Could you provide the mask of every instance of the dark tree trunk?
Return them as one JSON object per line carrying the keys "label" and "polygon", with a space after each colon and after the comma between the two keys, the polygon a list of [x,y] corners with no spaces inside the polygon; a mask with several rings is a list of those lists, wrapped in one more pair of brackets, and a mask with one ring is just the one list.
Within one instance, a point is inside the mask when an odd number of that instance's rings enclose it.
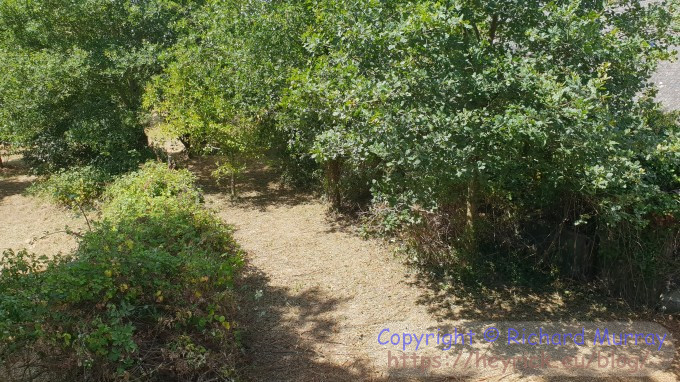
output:
{"label": "dark tree trunk", "polygon": [[188,134],[184,134],[180,136],[179,135],[178,139],[184,146],[188,157],[189,155],[190,157],[191,150],[190,135]]}
{"label": "dark tree trunk", "polygon": [[339,160],[335,159],[328,162],[327,167],[327,192],[332,204],[336,208],[340,208],[342,200],[340,186],[341,168],[341,164]]}
{"label": "dark tree trunk", "polygon": [[477,171],[475,170],[474,176],[469,180],[466,201],[466,215],[465,240],[466,251],[470,254],[475,254],[477,251],[477,234],[478,204],[478,194],[479,188]]}

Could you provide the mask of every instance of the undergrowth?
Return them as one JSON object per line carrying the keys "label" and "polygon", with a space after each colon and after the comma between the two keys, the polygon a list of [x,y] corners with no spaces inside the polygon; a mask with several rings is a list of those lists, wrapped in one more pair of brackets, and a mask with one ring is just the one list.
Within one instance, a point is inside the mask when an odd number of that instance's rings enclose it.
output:
{"label": "undergrowth", "polygon": [[240,250],[232,238],[230,229],[202,206],[200,195],[189,172],[169,170],[160,164],[147,164],[142,169],[115,182],[106,193],[103,204],[104,218],[94,226],[94,230],[85,234],[78,249],[69,256],[51,259],[22,252],[6,251],[0,263],[0,356],[4,361],[0,379],[10,381],[48,380],[53,381],[85,380],[90,381],[191,381],[228,380],[236,378],[235,363],[239,328],[233,320],[235,309],[233,279],[241,264]]}

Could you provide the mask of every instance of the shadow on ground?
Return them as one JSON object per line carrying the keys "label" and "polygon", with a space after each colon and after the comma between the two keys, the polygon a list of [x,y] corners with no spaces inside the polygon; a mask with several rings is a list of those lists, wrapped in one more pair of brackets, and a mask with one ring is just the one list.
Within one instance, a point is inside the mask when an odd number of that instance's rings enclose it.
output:
{"label": "shadow on ground", "polygon": [[[634,322],[651,322],[664,326],[675,339],[680,338],[680,321],[675,317],[649,309],[635,309],[629,306],[621,299],[607,296],[603,288],[594,282],[558,281],[546,285],[529,287],[504,284],[497,275],[488,275],[474,285],[448,280],[434,273],[428,273],[419,268],[409,283],[416,290],[420,293],[416,302],[425,306],[431,316],[440,321],[501,322],[541,321],[550,323],[587,322],[620,322],[624,327]],[[652,381],[653,379],[645,377],[628,378],[619,376],[603,379],[584,377],[559,377],[543,376],[544,381],[601,381],[605,380],[624,381]],[[667,370],[680,380],[680,346],[676,344],[674,357]],[[554,354],[561,357],[572,354],[565,350]],[[443,326],[444,330],[454,330]]]}
{"label": "shadow on ground", "polygon": [[[595,284],[561,283],[539,287],[512,286],[507,284],[493,285],[478,284],[472,286],[446,280],[436,276],[429,275],[424,272],[418,272],[411,285],[421,291],[418,302],[427,306],[429,312],[434,316],[441,319],[454,320],[464,319],[479,320],[604,320],[630,319],[635,316],[630,308],[621,300],[612,298],[599,291]],[[489,274],[488,279],[492,280],[497,277]]]}
{"label": "shadow on ground", "polygon": [[[340,352],[327,350],[339,345],[338,349],[343,349],[343,345],[332,342],[333,332],[340,330],[339,323],[332,318],[332,313],[349,300],[339,299],[329,296],[318,288],[308,289],[298,293],[292,288],[272,287],[266,274],[251,265],[247,265],[244,274],[239,281],[239,321],[242,325],[242,343],[244,347],[243,363],[240,369],[243,379],[247,381],[391,381],[461,381],[466,379],[459,377],[425,377],[421,370],[390,368],[386,374],[377,374],[370,359],[359,357],[351,357],[344,363],[338,363],[328,359],[318,349],[322,347],[327,355]],[[296,310],[296,314],[285,314],[292,308]]]}
{"label": "shadow on ground", "polygon": [[13,156],[8,159],[3,154],[3,167],[0,168],[0,203],[5,198],[11,196],[21,194],[33,183],[33,178],[24,175],[27,173],[27,168],[18,156]]}
{"label": "shadow on ground", "polygon": [[11,196],[21,194],[33,183],[32,180],[11,178],[5,179],[0,178],[0,202],[5,198]]}
{"label": "shadow on ground", "polygon": [[[240,207],[266,211],[269,207],[280,206],[290,206],[304,203],[314,198],[313,193],[304,193],[290,188],[280,183],[280,175],[264,162],[253,161],[247,165],[247,169],[238,176],[236,184],[237,195],[231,202]],[[218,159],[209,157],[188,161],[188,167],[197,177],[198,183],[207,195],[215,195],[229,199],[229,188],[226,184],[218,185],[210,173],[217,168],[216,163]]]}
{"label": "shadow on ground", "polygon": [[[367,360],[357,359],[345,365],[339,365],[325,359],[323,355],[314,349],[336,345],[330,340],[333,332],[339,330],[338,323],[331,316],[338,306],[346,301],[328,296],[318,288],[310,289],[297,293],[291,288],[272,287],[266,274],[252,266],[247,266],[243,276],[239,283],[241,300],[239,322],[245,323],[243,341],[245,352],[243,371],[245,379],[251,381],[275,380],[280,381],[355,381],[372,380],[370,366]],[[284,315],[291,308],[296,310],[297,314]]]}

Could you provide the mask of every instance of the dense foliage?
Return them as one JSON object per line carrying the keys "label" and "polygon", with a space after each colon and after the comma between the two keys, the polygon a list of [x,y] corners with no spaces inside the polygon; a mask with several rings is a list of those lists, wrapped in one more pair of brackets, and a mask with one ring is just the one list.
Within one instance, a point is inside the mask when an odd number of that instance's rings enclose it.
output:
{"label": "dense foliage", "polygon": [[140,106],[145,82],[161,68],[157,58],[162,50],[174,42],[173,25],[195,5],[195,1],[173,0],[115,1],[97,0],[61,2],[57,1],[24,1],[9,0],[0,2],[0,66],[4,69],[0,81],[0,140],[22,147],[36,170],[51,172],[77,165],[94,165],[114,174],[134,167],[148,154]]}
{"label": "dense foliage", "polygon": [[161,115],[161,129],[179,137],[191,153],[215,153],[222,158],[216,175],[231,176],[241,171],[247,159],[272,149],[286,150],[285,139],[274,129],[273,122],[275,110],[280,100],[280,92],[287,84],[291,69],[304,63],[306,59],[301,37],[310,12],[302,3],[282,1],[271,2],[230,0],[209,1],[204,7],[193,13],[179,29],[180,38],[177,44],[164,55],[165,71],[150,84],[145,100],[146,105]]}
{"label": "dense foliage", "polygon": [[[669,58],[669,49],[676,40],[671,27],[672,15],[667,6],[658,4],[642,7],[638,1],[596,2],[575,1],[433,2],[355,2],[321,1],[317,7],[317,22],[307,33],[307,47],[313,63],[295,75],[284,100],[283,128],[305,132],[309,139],[299,143],[327,168],[336,189],[347,178],[369,178],[374,203],[384,205],[388,221],[420,226],[418,241],[434,248],[426,248],[437,262],[477,257],[479,251],[509,253],[546,241],[558,242],[566,229],[599,241],[599,247],[589,250],[618,257],[614,261],[592,265],[607,268],[616,264],[642,274],[655,260],[646,229],[654,218],[678,218],[678,152],[668,148],[679,143],[676,117],[663,117],[650,97],[654,95],[647,82],[659,60]],[[608,248],[621,239],[633,240],[640,248]],[[541,261],[551,255],[538,250]],[[339,190],[335,197],[336,204],[342,202]],[[641,255],[652,261],[629,258]]]}
{"label": "dense foliage", "polygon": [[2,379],[15,381],[40,379],[54,381],[93,380],[225,380],[234,376],[236,329],[233,321],[234,305],[232,284],[234,275],[241,262],[239,250],[232,239],[230,230],[201,205],[200,193],[193,185],[193,177],[186,171],[172,171],[159,164],[147,164],[143,169],[114,182],[103,205],[105,218],[84,236],[77,251],[70,256],[51,259],[37,257],[24,252],[6,252],[0,263],[0,357],[3,361]]}
{"label": "dense foliage", "polygon": [[243,138],[271,131],[269,146],[286,146],[280,163],[300,174],[320,174],[330,200],[338,207],[370,202],[374,215],[386,231],[399,232],[417,248],[420,261],[449,266],[527,257],[542,270],[583,278],[600,277],[619,284],[617,288],[636,301],[650,299],[663,283],[680,281],[670,270],[677,268],[680,167],[678,115],[664,113],[654,101],[654,90],[648,81],[659,60],[672,58],[672,46],[677,43],[677,2],[605,1],[373,1],[316,0],[307,2],[253,2],[213,1],[197,14],[168,58],[169,64],[150,90],[147,106],[160,112],[169,130],[196,138],[197,144],[218,141],[230,151],[265,150],[261,143]]}
{"label": "dense foliage", "polygon": [[96,202],[101,195],[107,183],[112,179],[111,175],[96,167],[92,166],[86,166],[82,167],[76,167],[54,173],[48,178],[42,181],[36,183],[29,188],[29,193],[46,198],[56,204],[73,209],[80,210],[93,207]]}

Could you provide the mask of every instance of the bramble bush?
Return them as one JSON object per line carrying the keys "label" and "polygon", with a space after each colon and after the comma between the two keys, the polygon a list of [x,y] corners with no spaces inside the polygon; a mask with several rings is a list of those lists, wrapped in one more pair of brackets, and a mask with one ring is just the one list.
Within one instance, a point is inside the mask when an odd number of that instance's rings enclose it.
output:
{"label": "bramble bush", "polygon": [[39,181],[30,187],[29,193],[43,197],[59,205],[73,209],[82,208],[91,208],[102,194],[108,182],[112,181],[112,176],[99,169],[92,166],[83,166],[61,171],[51,175],[46,179]]}
{"label": "bramble bush", "polygon": [[102,218],[112,222],[116,222],[161,214],[178,212],[195,209],[204,201],[201,191],[194,184],[195,178],[188,170],[170,171],[165,164],[154,162],[149,162],[144,165],[143,170],[122,176],[107,188],[102,196]]}
{"label": "bramble bush", "polygon": [[91,232],[85,234],[78,249],[69,256],[49,259],[24,252],[5,251],[0,264],[0,356],[3,360],[2,380],[17,381],[41,380],[60,381],[85,380],[185,380],[190,381],[227,380],[235,377],[234,365],[237,346],[238,328],[233,319],[235,310],[233,279],[241,264],[240,252],[228,228],[202,206],[200,195],[188,171],[173,171],[153,162],[113,183],[106,195],[103,207],[104,217]]}

